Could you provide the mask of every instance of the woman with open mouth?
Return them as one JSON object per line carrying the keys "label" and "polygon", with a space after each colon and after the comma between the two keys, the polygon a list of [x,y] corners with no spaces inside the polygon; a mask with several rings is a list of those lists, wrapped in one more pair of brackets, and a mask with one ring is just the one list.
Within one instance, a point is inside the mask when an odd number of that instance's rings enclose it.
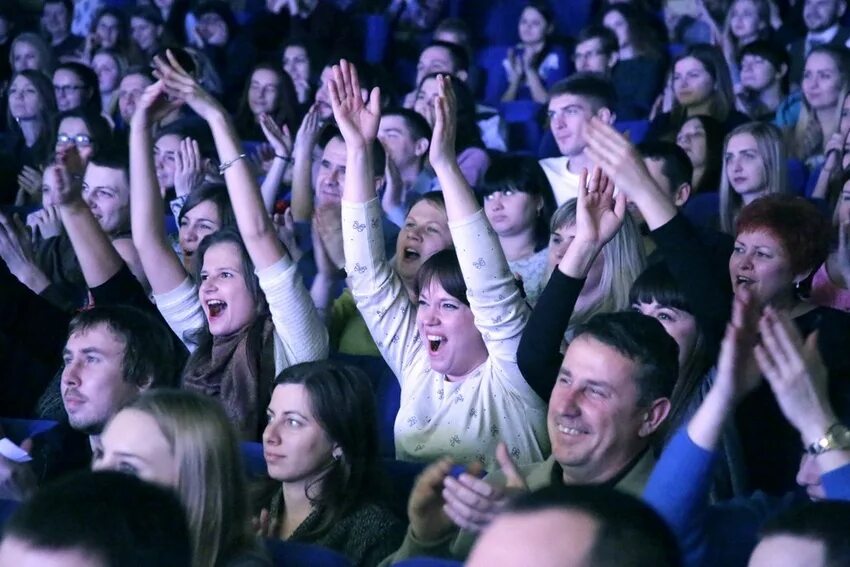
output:
{"label": "woman with open mouth", "polygon": [[[172,329],[192,353],[183,374],[182,387],[220,399],[229,418],[236,424],[244,440],[259,440],[264,425],[263,412],[267,406],[274,377],[280,370],[297,363],[321,359],[327,356],[327,334],[291,258],[281,244],[254,179],[241,152],[241,144],[226,110],[184,71],[169,50],[167,60],[155,58],[159,80],[148,88],[140,99],[131,124],[131,207],[134,238],[145,271],[149,276],[158,308]],[[229,227],[205,236],[194,253],[195,277],[189,276],[167,241],[162,220],[164,212],[154,170],[150,129],[157,117],[185,103],[210,124],[239,231]]]}
{"label": "woman with open mouth", "polygon": [[546,403],[532,391],[517,369],[515,353],[529,310],[510,272],[497,237],[458,167],[455,150],[455,98],[448,78],[437,76],[438,90],[434,105],[435,123],[429,156],[443,190],[450,229],[457,253],[443,249],[424,262],[417,275],[418,307],[411,302],[400,279],[386,260],[381,243],[381,206],[375,195],[371,153],[380,121],[379,90],[373,90],[367,104],[362,99],[356,70],[345,60],[333,69],[334,78],[329,85],[334,114],[348,148],[346,181],[343,192],[342,225],[346,264],[353,295],[385,360],[396,374],[401,386],[401,406],[395,422],[396,457],[404,461],[427,461],[448,454],[458,462],[494,464],[496,445],[503,440],[515,461],[525,464],[542,460],[550,447],[546,430]]}

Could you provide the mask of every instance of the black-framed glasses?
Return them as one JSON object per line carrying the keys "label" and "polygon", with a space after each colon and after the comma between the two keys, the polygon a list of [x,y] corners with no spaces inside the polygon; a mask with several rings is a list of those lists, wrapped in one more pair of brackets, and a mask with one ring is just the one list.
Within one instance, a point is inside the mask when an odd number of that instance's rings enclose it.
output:
{"label": "black-framed glasses", "polygon": [[57,136],[57,145],[73,144],[78,147],[87,147],[92,145],[92,140],[90,136],[83,134],[79,134],[74,136],[70,136],[65,134],[61,134]]}
{"label": "black-framed glasses", "polygon": [[66,95],[73,91],[73,92],[83,90],[85,87],[82,85],[55,85],[54,83],[53,87],[56,94]]}

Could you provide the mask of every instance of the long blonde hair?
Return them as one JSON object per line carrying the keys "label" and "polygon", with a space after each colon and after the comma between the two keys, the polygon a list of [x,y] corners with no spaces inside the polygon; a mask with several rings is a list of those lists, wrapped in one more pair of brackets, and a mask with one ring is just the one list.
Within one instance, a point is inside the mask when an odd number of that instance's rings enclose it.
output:
{"label": "long blonde hair", "polygon": [[822,45],[813,49],[806,58],[806,62],[814,54],[826,54],[833,60],[842,79],[842,86],[836,104],[836,115],[835,124],[829,126],[826,137],[823,132],[824,130],[816,113],[804,96],[802,96],[802,103],[799,117],[793,129],[789,129],[787,138],[791,155],[804,161],[823,152],[825,142],[831,135],[837,131],[840,123],[841,108],[848,93],[848,59],[844,52],[844,48],[835,47],[830,45]]}
{"label": "long blonde hair", "polygon": [[[734,5],[744,0],[733,0],[729,5],[724,24],[722,34],[722,43],[724,54],[731,65],[737,65],[739,52],[742,47],[732,33],[731,25],[732,11]],[[755,5],[756,11],[758,16],[761,21],[766,23],[766,27],[759,31],[758,35],[758,39],[763,39],[770,28],[770,7],[767,0],[748,0]]]}
{"label": "long blonde hair", "polygon": [[[642,239],[636,224],[630,215],[626,215],[625,222],[609,243],[602,250],[603,269],[599,285],[603,291],[601,298],[595,303],[574,312],[570,320],[567,335],[571,337],[571,329],[587,321],[596,314],[620,311],[628,308],[630,290],[634,282],[644,269],[646,264]],[[552,218],[552,232],[563,227],[576,224],[577,199],[570,199],[558,208]]]}
{"label": "long blonde hair", "polygon": [[157,389],[144,394],[127,407],[147,414],[155,420],[171,448],[178,466],[178,480],[175,489],[185,508],[193,541],[193,566],[198,567],[211,567],[224,562],[231,556],[256,544],[255,538],[250,530],[245,481],[237,435],[219,403],[209,398],[190,392],[177,390]]}
{"label": "long blonde hair", "polygon": [[719,194],[720,229],[728,234],[735,234],[735,222],[743,204],[742,198],[732,187],[729,181],[725,156],[726,150],[730,141],[734,136],[742,134],[750,134],[755,140],[765,173],[765,194],[789,193],[787,174],[787,151],[781,132],[775,125],[761,122],[750,122],[737,127],[726,136],[723,146],[724,153]]}

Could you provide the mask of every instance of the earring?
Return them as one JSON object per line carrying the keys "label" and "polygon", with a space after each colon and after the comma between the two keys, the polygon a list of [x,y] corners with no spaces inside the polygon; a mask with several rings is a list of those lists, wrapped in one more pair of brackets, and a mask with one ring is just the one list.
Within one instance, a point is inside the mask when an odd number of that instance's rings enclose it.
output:
{"label": "earring", "polygon": [[342,454],[340,450],[336,450],[332,453],[332,457],[334,461],[339,462],[342,458]]}

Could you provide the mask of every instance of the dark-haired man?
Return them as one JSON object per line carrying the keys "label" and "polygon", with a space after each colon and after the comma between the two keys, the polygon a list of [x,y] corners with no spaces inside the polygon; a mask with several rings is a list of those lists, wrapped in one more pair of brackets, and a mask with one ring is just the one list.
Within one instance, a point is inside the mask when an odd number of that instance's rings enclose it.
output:
{"label": "dark-haired man", "polygon": [[797,86],[801,84],[806,57],[816,47],[823,45],[832,45],[838,47],[846,47],[850,40],[850,29],[841,26],[840,22],[847,8],[846,0],[804,0],[803,7],[803,18],[807,32],[805,36],[794,41],[788,46],[790,62],[790,69],[789,73],[791,84]]}
{"label": "dark-haired man", "polygon": [[44,30],[47,34],[55,58],[60,61],[73,55],[82,47],[83,39],[71,33],[71,27],[73,11],[73,4],[71,0],[45,0],[42,10],[41,23]]}

